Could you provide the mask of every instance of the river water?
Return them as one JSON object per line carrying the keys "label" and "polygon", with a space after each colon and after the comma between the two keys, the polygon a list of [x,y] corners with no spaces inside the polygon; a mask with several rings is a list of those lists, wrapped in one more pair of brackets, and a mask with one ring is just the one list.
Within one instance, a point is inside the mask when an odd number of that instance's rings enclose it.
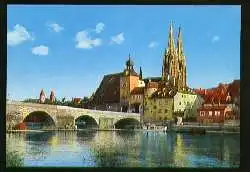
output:
{"label": "river water", "polygon": [[239,167],[240,163],[240,134],[216,134],[196,135],[158,132],[134,131],[74,131],[60,131],[58,132],[33,132],[6,134],[6,148],[10,151],[18,151],[18,155],[23,158],[24,166],[31,167],[29,166],[52,167],[57,166],[66,167],[64,166],[73,167]]}

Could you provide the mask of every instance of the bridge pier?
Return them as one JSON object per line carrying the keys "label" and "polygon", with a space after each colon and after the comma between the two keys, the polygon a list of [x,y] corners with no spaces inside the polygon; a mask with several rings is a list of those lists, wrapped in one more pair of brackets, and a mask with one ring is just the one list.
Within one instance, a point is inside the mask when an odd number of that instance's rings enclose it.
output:
{"label": "bridge pier", "polygon": [[113,129],[114,123],[114,119],[112,118],[108,118],[100,117],[99,120],[99,129]]}

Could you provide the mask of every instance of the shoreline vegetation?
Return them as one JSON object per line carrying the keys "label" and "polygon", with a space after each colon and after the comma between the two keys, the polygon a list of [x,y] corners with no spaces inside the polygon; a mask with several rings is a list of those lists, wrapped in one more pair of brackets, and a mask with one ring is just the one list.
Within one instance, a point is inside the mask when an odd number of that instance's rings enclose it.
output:
{"label": "shoreline vegetation", "polygon": [[6,150],[6,167],[22,167],[24,164],[23,160],[17,151],[11,151],[7,149]]}

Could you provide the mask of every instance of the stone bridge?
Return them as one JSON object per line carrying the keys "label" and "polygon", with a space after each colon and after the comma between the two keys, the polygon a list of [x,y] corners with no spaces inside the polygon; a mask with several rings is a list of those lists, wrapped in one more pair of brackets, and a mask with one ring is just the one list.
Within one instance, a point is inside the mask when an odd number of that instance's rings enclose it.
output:
{"label": "stone bridge", "polygon": [[96,122],[98,128],[102,129],[109,128],[113,128],[117,123],[122,121],[126,123],[126,120],[135,121],[139,124],[140,122],[140,114],[134,113],[115,112],[109,111],[102,111],[87,109],[78,108],[74,108],[66,106],[53,105],[43,104],[30,103],[18,102],[7,102],[6,113],[6,126],[8,130],[8,127],[13,126],[20,123],[25,122],[26,119],[33,114],[39,113],[48,118],[53,122],[55,128],[59,129],[63,129],[67,128],[70,129],[74,128],[76,124],[76,120],[81,117],[85,116],[91,119]]}

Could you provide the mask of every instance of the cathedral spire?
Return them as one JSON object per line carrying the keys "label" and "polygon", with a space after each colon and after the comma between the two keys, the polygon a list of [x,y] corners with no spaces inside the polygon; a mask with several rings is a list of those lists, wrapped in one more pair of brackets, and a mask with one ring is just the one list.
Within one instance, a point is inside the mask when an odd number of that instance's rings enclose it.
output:
{"label": "cathedral spire", "polygon": [[179,27],[178,37],[177,42],[177,53],[179,57],[179,59],[183,61],[183,63],[185,63],[185,59],[184,55],[183,46],[182,36],[181,27]]}
{"label": "cathedral spire", "polygon": [[177,44],[178,55],[181,56],[183,52],[183,48],[182,39],[181,27],[179,27],[178,37]]}
{"label": "cathedral spire", "polygon": [[180,85],[182,88],[186,88],[186,61],[183,49],[183,45],[182,36],[181,27],[179,27],[178,37],[177,42],[177,51],[178,59],[180,64],[180,68],[179,68],[181,77],[180,80]]}
{"label": "cathedral spire", "polygon": [[175,50],[174,42],[173,27],[173,23],[171,20],[170,25],[169,33],[168,42],[168,49],[170,53],[173,53]]}

